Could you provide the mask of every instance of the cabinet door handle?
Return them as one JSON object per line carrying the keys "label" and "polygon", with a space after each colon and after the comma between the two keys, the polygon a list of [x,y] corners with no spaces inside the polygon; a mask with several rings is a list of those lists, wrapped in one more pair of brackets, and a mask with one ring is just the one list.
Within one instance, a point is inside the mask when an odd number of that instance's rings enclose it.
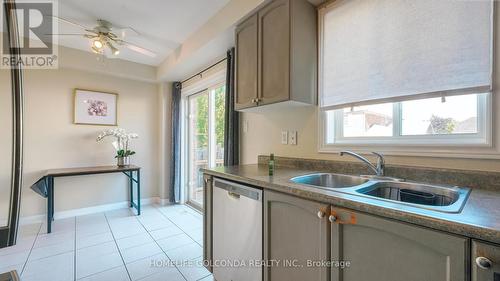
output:
{"label": "cabinet door handle", "polygon": [[337,217],[333,215],[330,215],[329,217],[329,221],[332,223],[336,222],[337,221]]}
{"label": "cabinet door handle", "polygon": [[488,258],[484,257],[477,257],[475,261],[478,267],[482,268],[483,269],[490,269],[492,267],[492,263]]}
{"label": "cabinet door handle", "polygon": [[317,214],[318,218],[320,218],[320,219],[325,217],[325,212],[320,210]]}

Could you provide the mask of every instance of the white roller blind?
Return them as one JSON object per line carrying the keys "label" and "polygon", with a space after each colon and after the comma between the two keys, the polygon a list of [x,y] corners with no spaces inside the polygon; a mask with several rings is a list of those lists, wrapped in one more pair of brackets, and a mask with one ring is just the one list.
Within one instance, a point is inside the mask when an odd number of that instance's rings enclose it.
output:
{"label": "white roller blind", "polygon": [[338,0],[330,6],[320,10],[322,28],[321,49],[322,54],[321,69],[322,73],[320,103],[323,109],[337,108],[357,104],[392,101],[427,96],[461,94],[482,92],[491,90],[492,52],[492,17],[493,2],[485,0],[350,0]]}

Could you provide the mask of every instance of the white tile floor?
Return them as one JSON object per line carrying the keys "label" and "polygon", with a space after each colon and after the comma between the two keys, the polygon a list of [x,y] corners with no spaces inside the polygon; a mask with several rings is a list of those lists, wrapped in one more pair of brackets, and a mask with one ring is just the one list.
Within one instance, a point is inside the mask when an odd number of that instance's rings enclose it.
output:
{"label": "white tile floor", "polygon": [[93,281],[132,281],[139,280],[150,281],[159,280],[178,281],[213,280],[211,274],[201,265],[202,255],[202,215],[187,206],[181,205],[172,206],[144,206],[142,216],[135,216],[131,210],[125,209],[90,215],[57,220],[52,224],[53,232],[46,234],[46,224],[21,225],[17,246],[0,249],[0,273],[15,269],[20,273],[22,281],[68,281],[72,280]]}

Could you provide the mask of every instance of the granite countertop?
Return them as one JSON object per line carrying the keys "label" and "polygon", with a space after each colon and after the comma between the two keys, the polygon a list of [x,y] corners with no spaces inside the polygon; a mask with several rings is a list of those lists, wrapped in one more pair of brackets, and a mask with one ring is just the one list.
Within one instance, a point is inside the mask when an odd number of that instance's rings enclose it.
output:
{"label": "granite countertop", "polygon": [[267,165],[255,165],[244,165],[203,169],[203,172],[211,175],[272,190],[294,195],[303,198],[331,204],[339,207],[343,207],[363,212],[431,228],[486,241],[500,244],[500,192],[476,188],[472,189],[469,197],[461,213],[446,213],[417,208],[406,205],[402,208],[401,204],[384,202],[382,207],[380,200],[347,194],[293,183],[289,179],[295,176],[313,173],[319,171],[280,167],[276,168],[274,176],[269,176]]}

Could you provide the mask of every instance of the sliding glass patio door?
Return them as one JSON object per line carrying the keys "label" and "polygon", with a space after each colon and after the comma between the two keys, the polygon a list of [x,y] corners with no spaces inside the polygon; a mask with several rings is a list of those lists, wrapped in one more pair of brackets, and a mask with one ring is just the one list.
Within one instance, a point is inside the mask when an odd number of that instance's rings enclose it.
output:
{"label": "sliding glass patio door", "polygon": [[219,84],[215,86],[189,96],[188,99],[188,153],[187,186],[187,202],[197,208],[202,208],[203,202],[203,176],[199,169],[222,166],[224,159],[224,131],[225,99],[225,84]]}

